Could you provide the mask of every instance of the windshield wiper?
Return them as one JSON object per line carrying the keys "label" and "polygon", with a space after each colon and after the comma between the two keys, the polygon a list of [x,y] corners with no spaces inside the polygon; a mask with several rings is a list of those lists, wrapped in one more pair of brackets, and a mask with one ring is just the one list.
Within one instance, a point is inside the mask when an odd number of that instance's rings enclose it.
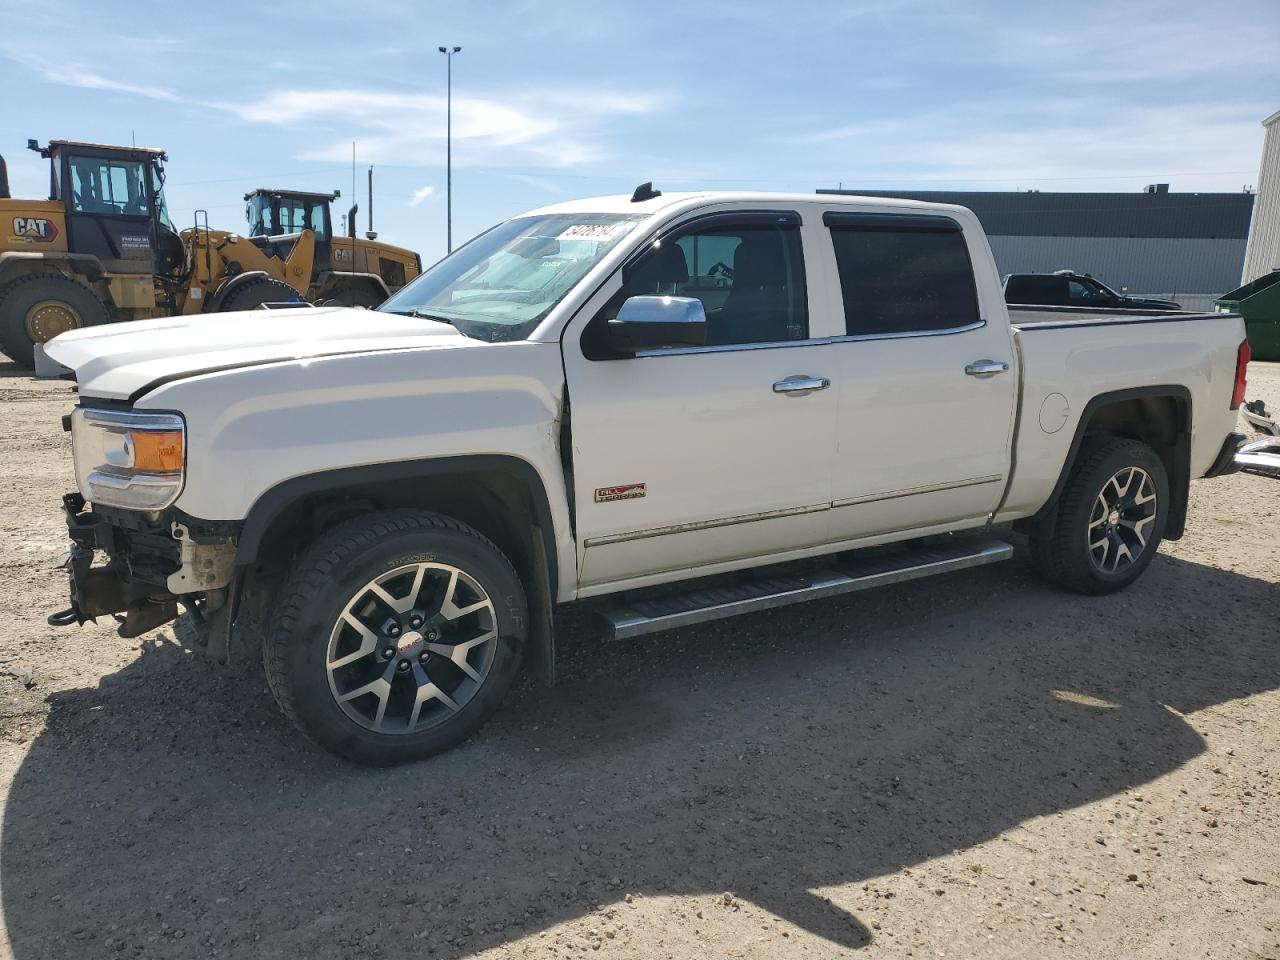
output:
{"label": "windshield wiper", "polygon": [[406,314],[415,318],[422,319],[444,323],[450,325],[454,325],[454,320],[444,316],[427,313],[416,308]]}

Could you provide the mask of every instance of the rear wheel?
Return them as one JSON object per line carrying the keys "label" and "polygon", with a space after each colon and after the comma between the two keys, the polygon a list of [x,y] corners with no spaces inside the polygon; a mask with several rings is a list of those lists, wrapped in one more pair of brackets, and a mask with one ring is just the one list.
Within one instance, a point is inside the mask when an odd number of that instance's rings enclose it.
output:
{"label": "rear wheel", "polygon": [[473,529],[446,517],[414,509],[380,512],[350,521],[325,535],[298,560],[284,588],[263,653],[269,684],[283,711],[313,740],[344,757],[370,765],[388,765],[419,759],[451,747],[475,731],[498,706],[517,673],[525,643],[527,618],[523,588],[513,568],[497,547]]}
{"label": "rear wheel", "polygon": [[111,318],[107,308],[90,289],[60,274],[52,273],[23,276],[0,290],[0,345],[11,359],[28,368],[34,367],[34,344],[47,342],[63,332],[87,326],[109,322]]}
{"label": "rear wheel", "polygon": [[229,312],[255,309],[265,303],[304,303],[303,298],[297,290],[282,281],[267,277],[259,277],[245,283],[237,289],[228,294],[219,307],[217,312]]}
{"label": "rear wheel", "polygon": [[1081,593],[1102,594],[1118,591],[1136,580],[1153,560],[1166,527],[1169,498],[1168,476],[1160,456],[1147,444],[1132,439],[1103,437],[1086,441],[1063,491],[1056,516],[1047,528],[1032,536],[1032,557],[1041,574],[1051,581]]}

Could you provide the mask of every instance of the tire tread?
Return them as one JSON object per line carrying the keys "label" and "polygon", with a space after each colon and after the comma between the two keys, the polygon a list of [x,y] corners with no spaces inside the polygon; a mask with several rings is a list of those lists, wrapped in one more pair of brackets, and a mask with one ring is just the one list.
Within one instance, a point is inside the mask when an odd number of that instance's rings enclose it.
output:
{"label": "tire tread", "polygon": [[288,679],[288,651],[303,608],[327,588],[334,572],[348,557],[390,535],[413,532],[449,531],[470,538],[491,551],[505,563],[516,583],[523,589],[522,581],[506,556],[491,540],[473,528],[449,516],[417,509],[405,508],[379,511],[347,520],[318,538],[295,561],[280,591],[281,600],[275,611],[263,642],[263,664],[268,686],[283,715],[302,733],[321,746],[299,715]]}
{"label": "tire tread", "polygon": [[1077,549],[1080,532],[1074,521],[1086,500],[1091,503],[1097,492],[1094,476],[1106,461],[1121,452],[1130,451],[1154,454],[1150,446],[1138,440],[1111,436],[1097,436],[1086,439],[1074,465],[1047,531],[1032,535],[1030,541],[1032,562],[1042,576],[1049,581],[1080,593],[1091,594],[1107,593],[1119,588],[1098,580],[1091,573],[1086,556]]}
{"label": "tire tread", "polygon": [[0,287],[0,350],[13,361],[29,367],[32,362],[26,356],[33,351],[18,318],[5,316],[5,304],[14,293],[20,291],[32,282],[51,282],[59,285],[70,284],[99,306],[97,315],[82,315],[85,326],[93,326],[111,321],[111,315],[107,307],[90,288],[55,270],[25,274]]}

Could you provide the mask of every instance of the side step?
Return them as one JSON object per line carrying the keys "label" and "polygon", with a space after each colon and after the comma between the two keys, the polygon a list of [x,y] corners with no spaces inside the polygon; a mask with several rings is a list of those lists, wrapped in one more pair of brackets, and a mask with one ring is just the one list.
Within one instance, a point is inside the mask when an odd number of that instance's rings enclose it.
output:
{"label": "side step", "polygon": [[772,567],[773,575],[760,575],[752,579],[740,579],[713,586],[706,580],[702,589],[641,598],[640,592],[598,608],[617,640],[758,611],[932,576],[1010,559],[1013,546],[1000,540],[970,540],[916,547],[910,550],[879,548],[843,557],[818,568],[787,574],[784,568]]}

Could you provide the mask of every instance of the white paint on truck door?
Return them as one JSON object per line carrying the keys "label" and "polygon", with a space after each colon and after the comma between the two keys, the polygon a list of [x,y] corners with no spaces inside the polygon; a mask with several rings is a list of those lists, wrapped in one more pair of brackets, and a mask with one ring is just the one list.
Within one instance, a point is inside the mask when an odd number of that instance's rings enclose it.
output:
{"label": "white paint on truck door", "polygon": [[841,293],[830,302],[847,334],[833,343],[840,386],[838,442],[833,475],[830,538],[835,541],[949,523],[972,522],[996,509],[1008,476],[1016,388],[1013,349],[1004,312],[988,317],[974,279],[990,284],[995,280],[986,246],[967,243],[958,221],[942,214],[828,213],[830,268]]}
{"label": "white paint on truck door", "polygon": [[[831,343],[811,338],[798,215],[787,218],[765,215],[700,217],[651,248],[625,272],[625,285],[596,300],[588,328],[572,327],[563,345],[570,404],[577,535],[581,548],[581,586],[587,587],[822,544],[825,534],[824,514],[829,511],[837,400],[830,368],[834,358]],[[707,311],[709,343],[704,347],[660,349],[623,359],[601,350],[604,325],[628,296],[666,294],[699,298]],[[793,389],[800,377],[813,378],[808,389]]]}

